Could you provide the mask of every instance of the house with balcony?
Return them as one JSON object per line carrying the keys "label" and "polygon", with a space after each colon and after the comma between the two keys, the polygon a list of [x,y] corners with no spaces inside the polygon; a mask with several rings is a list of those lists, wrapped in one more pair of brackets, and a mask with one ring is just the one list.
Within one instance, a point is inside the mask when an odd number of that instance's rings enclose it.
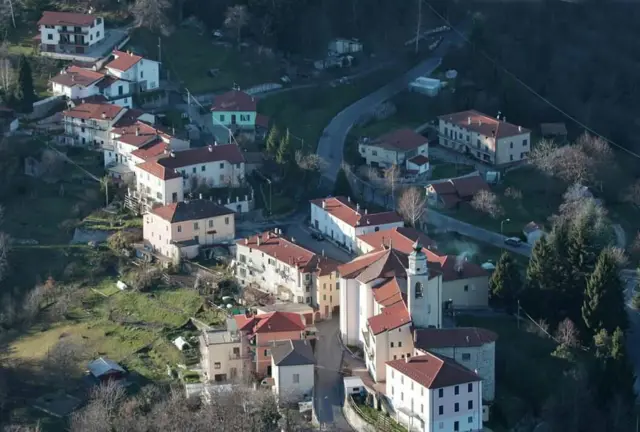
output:
{"label": "house with balcony", "polygon": [[37,24],[39,29],[39,33],[40,51],[48,53],[58,53],[81,54],[86,53],[89,48],[104,40],[105,36],[104,22],[103,18],[90,14],[63,12],[45,11]]}
{"label": "house with balcony", "polygon": [[385,364],[387,380],[385,393],[393,409],[393,415],[397,421],[404,425],[410,430],[429,432],[448,431],[456,431],[475,432],[483,430],[483,404],[482,379],[475,372],[464,367],[449,357],[428,352],[423,354],[389,361]]}
{"label": "house with balcony", "polygon": [[430,267],[442,275],[442,294],[449,309],[468,309],[487,308],[489,293],[489,273],[479,265],[468,260],[464,254],[458,256],[443,254],[438,251],[436,243],[423,233],[409,227],[397,227],[391,229],[379,231],[358,236],[358,251],[365,254],[381,250],[386,247],[392,247],[397,250],[408,255],[412,252],[412,246],[416,241],[425,246],[423,250],[426,256]]}
{"label": "house with balcony", "polygon": [[134,167],[136,186],[135,198],[147,207],[157,203],[164,205],[184,200],[192,190],[200,185],[205,185],[212,188],[235,187],[243,185],[245,174],[245,164],[243,154],[236,144],[214,145],[177,151],[163,152],[160,156],[139,164]]}
{"label": "house with balcony", "polygon": [[88,147],[99,147],[110,144],[110,132],[113,125],[127,113],[127,109],[118,105],[106,103],[84,103],[62,112],[64,129],[65,130],[63,138],[67,145],[72,145]]}
{"label": "house with balcony", "polygon": [[223,383],[247,377],[247,373],[253,370],[254,352],[249,346],[247,338],[243,338],[234,318],[227,318],[225,328],[203,330],[199,337],[199,345],[203,375],[207,383]]}
{"label": "house with balcony", "polygon": [[407,173],[416,175],[427,173],[429,169],[428,148],[428,142],[427,138],[408,128],[404,128],[390,132],[372,140],[368,138],[362,138],[358,144],[360,154],[365,160],[367,165],[380,168],[388,168],[395,165]]}
{"label": "house with balcony", "polygon": [[284,312],[272,312],[272,313],[256,315],[235,315],[234,318],[238,328],[249,347],[252,352],[253,362],[253,370],[259,377],[273,376],[272,351],[277,342],[293,340],[291,341],[305,340],[305,327],[299,314]]}
{"label": "house with balcony", "polygon": [[269,121],[268,117],[257,113],[257,101],[254,96],[248,94],[242,91],[234,89],[228,92],[215,96],[211,108],[211,112],[214,134],[216,140],[222,143],[227,143],[231,141],[231,135],[236,135],[241,134],[248,138],[253,140],[256,136],[256,132],[265,131],[268,127]]}
{"label": "house with balcony", "polygon": [[114,59],[105,65],[105,69],[109,75],[121,80],[125,80],[135,85],[135,91],[148,91],[158,89],[160,85],[160,77],[159,75],[160,63],[129,52],[114,50],[112,54]]}
{"label": "house with balcony", "polygon": [[489,165],[498,166],[504,166],[520,162],[527,159],[531,148],[531,131],[521,126],[508,123],[505,117],[494,118],[474,110],[470,110],[444,115],[438,117],[438,137],[440,145],[459,152]]}
{"label": "house with balcony", "polygon": [[462,204],[471,202],[476,194],[482,190],[490,191],[488,183],[478,174],[446,180],[429,184],[425,187],[426,191],[426,197],[429,204],[435,207],[449,209],[455,208]]}
{"label": "house with balcony", "polygon": [[311,200],[310,205],[311,220],[312,228],[320,232],[346,249],[352,252],[357,250],[357,237],[366,233],[404,226],[404,220],[400,215],[392,211],[369,213],[367,209],[362,208],[349,197],[338,196]]}
{"label": "house with balcony", "polygon": [[143,236],[144,242],[148,249],[171,260],[178,261],[182,258],[192,259],[198,256],[201,248],[229,242],[235,238],[235,215],[233,211],[210,200],[197,199],[174,203],[152,209],[144,215]]}
{"label": "house with balcony", "polygon": [[71,66],[66,69],[56,76],[50,79],[51,90],[54,95],[64,96],[70,100],[80,100],[98,96],[104,97],[105,102],[119,105],[128,108],[132,108],[132,91],[129,81],[121,80],[97,71],[76,66]]}

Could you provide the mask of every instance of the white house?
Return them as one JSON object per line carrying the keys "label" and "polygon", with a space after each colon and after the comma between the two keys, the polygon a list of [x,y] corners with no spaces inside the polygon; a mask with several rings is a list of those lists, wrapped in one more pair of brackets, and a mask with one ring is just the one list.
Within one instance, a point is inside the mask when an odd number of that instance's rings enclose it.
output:
{"label": "white house", "polygon": [[73,108],[63,111],[63,122],[65,131],[64,138],[66,143],[71,145],[92,146],[98,146],[108,145],[110,140],[110,131],[112,127],[119,119],[125,115],[127,109],[120,106],[106,103],[84,103]]}
{"label": "white house", "polygon": [[311,200],[311,221],[312,227],[352,252],[357,249],[357,236],[371,232],[404,226],[404,221],[400,215],[392,211],[376,213],[370,213],[365,209],[361,209],[359,205],[352,202],[350,197],[331,197]]}
{"label": "white house", "polygon": [[113,103],[125,107],[132,108],[132,89],[129,81],[123,80],[92,70],[75,66],[70,66],[58,75],[50,79],[51,88],[54,95],[66,96],[70,100],[80,100],[100,95],[104,97],[109,103]]}
{"label": "white house", "polygon": [[151,202],[165,204],[182,201],[187,193],[191,191],[193,186],[201,184],[216,188],[232,186],[239,186],[243,181],[245,175],[243,154],[235,143],[226,145],[215,145],[178,151],[171,151],[155,159],[148,160],[134,167],[138,193],[140,197]]}
{"label": "white house", "polygon": [[449,431],[459,431],[470,432],[481,431],[483,427],[482,404],[483,399],[481,379],[476,373],[462,366],[451,358],[431,353],[424,354],[386,362],[386,392],[395,412],[396,420],[414,430],[428,432]]}
{"label": "white house", "polygon": [[160,82],[159,72],[160,66],[159,62],[141,57],[130,52],[116,51],[113,52],[114,59],[105,65],[107,72],[114,77],[137,84],[137,91],[147,91],[159,88]]}
{"label": "white house", "polygon": [[302,401],[308,399],[312,396],[314,384],[315,366],[315,359],[311,345],[308,340],[288,340],[274,342],[271,351],[272,362],[271,369],[274,382],[273,390],[280,402],[292,403]]}
{"label": "white house", "polygon": [[363,255],[345,264],[338,267],[341,288],[340,295],[340,330],[343,341],[347,344],[363,346],[366,354],[365,358],[368,371],[376,382],[384,382],[386,370],[384,366],[387,361],[399,358],[405,358],[413,353],[413,345],[412,328],[442,327],[443,304],[441,275],[431,273],[427,265],[427,259],[420,244],[416,242],[413,247],[413,251],[408,255],[390,247]]}
{"label": "white house", "polygon": [[85,53],[87,49],[103,40],[105,36],[104,23],[103,18],[88,14],[65,12],[61,12],[45,11],[37,24],[40,32],[39,38],[41,45],[41,51],[50,52]]}
{"label": "white house", "polygon": [[[365,159],[367,165],[382,168],[388,168],[394,165],[402,169],[417,169],[412,165],[426,166],[422,168],[424,172],[428,171],[428,139],[420,134],[409,128],[404,128],[390,132],[372,140],[365,138],[358,143],[360,155]],[[426,158],[426,162],[421,159],[415,160],[410,168],[408,164],[409,160],[421,155]]]}

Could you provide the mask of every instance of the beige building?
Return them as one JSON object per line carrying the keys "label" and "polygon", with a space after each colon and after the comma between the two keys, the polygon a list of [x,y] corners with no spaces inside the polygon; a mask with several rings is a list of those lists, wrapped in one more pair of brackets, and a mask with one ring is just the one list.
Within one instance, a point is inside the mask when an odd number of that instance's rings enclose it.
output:
{"label": "beige building", "polygon": [[338,261],[324,257],[319,257],[317,271],[315,274],[315,281],[317,296],[318,309],[320,314],[323,319],[331,319],[334,313],[339,313],[340,297],[340,277],[337,271]]}
{"label": "beige building", "polygon": [[426,328],[414,330],[414,345],[415,349],[414,356],[430,352],[451,358],[467,369],[474,371],[482,378],[482,394],[485,401],[493,401],[495,397],[495,344],[498,338],[497,334],[487,329],[471,327],[461,327],[457,328],[436,329]]}
{"label": "beige building", "polygon": [[187,258],[192,258],[198,255],[200,246],[213,245],[231,241],[235,238],[235,215],[233,211],[210,200],[193,200],[175,203],[153,209],[144,216],[143,237],[146,244],[155,252],[172,259]]}
{"label": "beige building", "polygon": [[231,318],[227,320],[226,329],[211,330],[203,331],[199,338],[200,342],[201,364],[205,379],[210,382],[224,382],[244,377],[245,372],[252,369],[253,354],[248,344],[247,340],[243,338],[237,327],[235,319]]}
{"label": "beige building", "polygon": [[417,133],[411,129],[403,128],[391,132],[372,140],[364,139],[359,143],[359,150],[360,154],[366,161],[366,165],[383,168],[387,168],[393,165],[407,169],[408,160],[420,155],[428,158],[428,143],[427,138]]}
{"label": "beige building", "polygon": [[438,132],[440,145],[447,147],[491,165],[504,165],[526,160],[531,149],[531,134],[529,129],[506,122],[504,117],[499,119],[491,117],[474,110],[469,110],[437,117],[439,121]]}

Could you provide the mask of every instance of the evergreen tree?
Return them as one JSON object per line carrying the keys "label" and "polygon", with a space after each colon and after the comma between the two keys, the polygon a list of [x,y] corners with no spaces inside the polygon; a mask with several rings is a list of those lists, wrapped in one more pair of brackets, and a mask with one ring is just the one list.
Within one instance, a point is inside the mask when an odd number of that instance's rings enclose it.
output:
{"label": "evergreen tree", "polygon": [[279,146],[276,153],[276,162],[281,165],[284,164],[290,160],[291,147],[291,143],[289,131],[287,129],[287,133],[281,137],[280,141]]}
{"label": "evergreen tree", "polygon": [[333,192],[334,196],[354,196],[349,182],[345,171],[341,168],[338,172]]}
{"label": "evergreen tree", "polygon": [[19,66],[18,82],[14,94],[15,98],[18,105],[18,109],[22,112],[29,113],[33,111],[33,102],[35,101],[35,97],[31,67],[31,66],[27,58],[24,55],[20,57]]}
{"label": "evergreen tree", "polygon": [[513,313],[516,308],[516,300],[522,285],[519,271],[510,255],[504,252],[501,256],[493,273],[489,282],[490,300],[493,306],[503,308],[509,313]]}
{"label": "evergreen tree", "polygon": [[521,296],[524,308],[536,318],[543,318],[553,326],[559,321],[559,317],[551,314],[556,310],[550,310],[544,307],[545,304],[557,304],[558,299],[562,293],[558,291],[559,287],[557,275],[555,271],[557,264],[556,260],[557,256],[551,246],[547,238],[542,236],[535,244],[532,251],[531,257],[527,267],[524,288]]}
{"label": "evergreen tree", "polygon": [[627,329],[628,321],[625,309],[623,287],[619,277],[619,271],[616,261],[609,250],[604,250],[599,255],[595,269],[587,281],[582,310],[583,321],[589,336],[593,335],[603,328],[610,334],[617,328]]}
{"label": "evergreen tree", "polygon": [[270,130],[266,140],[266,153],[270,155],[275,155],[279,147],[280,133],[276,125],[274,125]]}
{"label": "evergreen tree", "polygon": [[618,396],[627,404],[627,408],[631,408],[635,401],[635,395],[633,386],[635,381],[635,377],[632,366],[628,358],[625,346],[625,338],[624,333],[621,328],[617,328],[611,333],[603,329],[596,333],[593,339],[595,351],[595,359],[592,370],[593,379],[596,384],[597,392],[597,397],[602,405],[606,407],[610,403]]}

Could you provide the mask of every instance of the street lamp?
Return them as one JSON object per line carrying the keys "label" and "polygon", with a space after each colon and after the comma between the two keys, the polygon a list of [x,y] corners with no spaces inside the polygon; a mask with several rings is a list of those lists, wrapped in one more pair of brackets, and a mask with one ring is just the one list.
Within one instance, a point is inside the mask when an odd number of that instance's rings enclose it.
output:
{"label": "street lamp", "polygon": [[503,234],[503,226],[505,222],[510,222],[510,219],[508,218],[506,219],[502,221],[501,220],[500,226],[500,230],[502,236]]}
{"label": "street lamp", "polygon": [[268,178],[262,173],[257,169],[253,171],[255,172],[264,180],[269,184],[269,214],[271,217],[272,213],[272,183],[271,179]]}

